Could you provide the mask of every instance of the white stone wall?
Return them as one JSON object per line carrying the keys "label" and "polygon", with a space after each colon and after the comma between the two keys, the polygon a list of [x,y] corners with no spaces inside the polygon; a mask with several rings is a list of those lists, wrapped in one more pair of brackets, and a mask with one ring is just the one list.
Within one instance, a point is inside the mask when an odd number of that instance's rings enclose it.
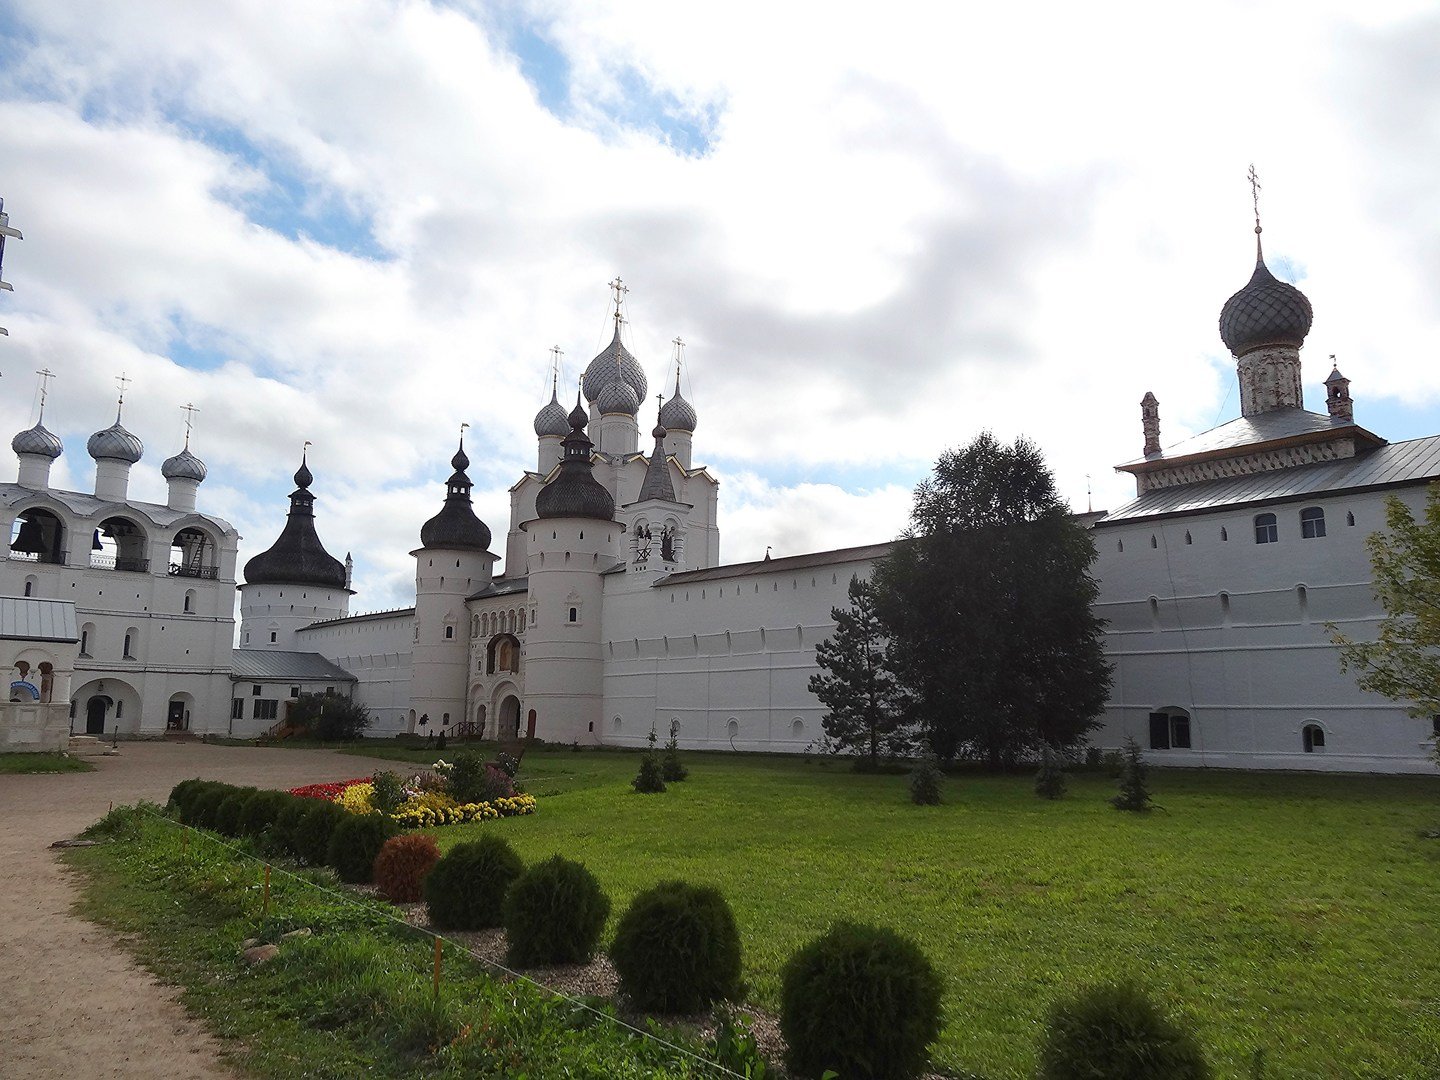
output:
{"label": "white stone wall", "polygon": [[343,618],[348,614],[350,595],[349,590],[298,584],[247,584],[239,585],[241,622],[239,646],[244,649],[273,649],[279,651],[306,651],[299,643],[299,635],[312,623]]}
{"label": "white stone wall", "polygon": [[[1372,594],[1366,536],[1384,528],[1384,492],[1331,495],[1308,500],[1095,528],[1101,594],[1096,613],[1109,621],[1105,644],[1116,671],[1111,701],[1093,743],[1114,748],[1129,734],[1149,748],[1149,713],[1174,706],[1190,712],[1192,748],[1146,751],[1158,764],[1324,770],[1433,771],[1430,722],[1408,717],[1401,705],[1357,689],[1354,673],[1342,673],[1324,623],[1332,621],[1353,638],[1373,637],[1380,612]],[[1326,536],[1303,538],[1300,510],[1314,506],[1325,511]],[[1278,542],[1256,544],[1256,513],[1275,514]],[[1325,748],[1305,752],[1302,729],[1312,723],[1325,732]],[[1399,492],[1416,509],[1423,503],[1423,487]]]}
{"label": "white stone wall", "polygon": [[374,719],[371,734],[388,736],[410,731],[412,652],[416,629],[414,608],[357,616],[304,629],[297,636],[297,650],[318,653],[357,677],[354,697],[369,708]]}

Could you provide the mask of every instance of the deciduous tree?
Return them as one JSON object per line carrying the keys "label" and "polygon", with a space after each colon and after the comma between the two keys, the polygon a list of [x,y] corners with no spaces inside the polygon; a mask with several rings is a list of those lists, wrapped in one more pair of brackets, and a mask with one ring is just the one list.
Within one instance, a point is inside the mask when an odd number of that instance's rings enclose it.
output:
{"label": "deciduous tree", "polygon": [[1099,590],[1090,570],[1096,553],[1090,535],[1062,503],[1038,447],[1024,438],[1005,446],[986,431],[964,448],[943,454],[929,478],[917,488],[910,527],[891,555],[878,563],[873,580],[876,613],[890,639],[889,660],[902,685],[916,698],[923,728],[933,751],[944,761],[963,753],[1000,766],[1030,756],[1045,742],[1061,747],[1074,745],[1094,726],[1109,694],[1110,670],[1102,649],[1103,622],[1092,609]]}

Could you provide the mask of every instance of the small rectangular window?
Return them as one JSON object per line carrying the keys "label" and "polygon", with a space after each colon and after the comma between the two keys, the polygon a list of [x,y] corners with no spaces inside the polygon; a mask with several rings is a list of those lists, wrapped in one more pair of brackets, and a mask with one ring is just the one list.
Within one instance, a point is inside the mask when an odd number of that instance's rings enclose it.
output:
{"label": "small rectangular window", "polygon": [[1171,719],[1171,743],[1173,748],[1182,749],[1187,749],[1191,748],[1190,718],[1176,716]]}
{"label": "small rectangular window", "polygon": [[259,697],[262,693],[262,686],[258,684],[254,684],[252,687],[252,696]]}
{"label": "small rectangular window", "polygon": [[269,639],[270,643],[277,643],[277,632],[272,630],[269,634]]}
{"label": "small rectangular window", "polygon": [[292,686],[290,689],[290,698],[298,698],[300,695],[300,687],[296,686]]}
{"label": "small rectangular window", "polygon": [[578,613],[576,608],[572,607],[569,610],[568,621],[572,623],[577,622],[577,617]]}
{"label": "small rectangular window", "polygon": [[253,719],[272,720],[276,719],[278,712],[278,701],[273,699],[262,699],[254,701]]}
{"label": "small rectangular window", "polygon": [[1322,538],[1327,534],[1323,509],[1318,507],[1303,508],[1300,515],[1303,539]]}
{"label": "small rectangular window", "polygon": [[336,689],[334,686],[327,686],[325,690],[325,694],[332,697],[335,693]]}
{"label": "small rectangular window", "polygon": [[1278,543],[1278,526],[1276,516],[1270,513],[1256,515],[1254,520],[1255,530],[1255,540],[1256,544]]}
{"label": "small rectangular window", "polygon": [[230,719],[239,719],[243,718],[244,708],[244,702],[243,698],[233,698]]}
{"label": "small rectangular window", "polygon": [[1150,749],[1155,750],[1162,750],[1171,749],[1169,716],[1164,713],[1151,713],[1149,717],[1150,729]]}

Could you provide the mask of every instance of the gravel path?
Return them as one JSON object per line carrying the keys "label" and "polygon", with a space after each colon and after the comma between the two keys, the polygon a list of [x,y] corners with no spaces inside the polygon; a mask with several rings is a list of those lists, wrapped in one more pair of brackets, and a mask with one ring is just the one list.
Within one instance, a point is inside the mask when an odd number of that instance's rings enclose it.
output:
{"label": "gravel path", "polygon": [[385,763],[324,750],[291,750],[160,742],[121,744],[119,756],[94,758],[97,772],[0,777],[0,866],[5,867],[0,903],[0,1078],[19,1080],[128,1080],[233,1078],[238,1074],[223,1061],[224,1045],[184,1012],[175,989],[156,982],[106,931],[71,913],[79,890],[50,843],[71,837],[106,813],[109,806],[147,799],[162,803],[178,780],[197,776],[256,786],[284,788],[363,775]]}

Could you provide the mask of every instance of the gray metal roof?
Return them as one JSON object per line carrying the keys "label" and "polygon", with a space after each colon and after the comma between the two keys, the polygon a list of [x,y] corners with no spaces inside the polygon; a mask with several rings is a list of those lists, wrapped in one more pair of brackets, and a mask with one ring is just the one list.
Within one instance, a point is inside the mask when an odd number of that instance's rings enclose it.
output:
{"label": "gray metal roof", "polygon": [[1330,416],[1296,408],[1281,408],[1247,417],[1240,417],[1162,450],[1159,454],[1135,459],[1116,467],[1121,470],[1148,463],[1169,461],[1194,455],[1234,449],[1255,444],[1319,433],[1354,435],[1375,445],[1383,444],[1383,439],[1347,420],[1333,420]]}
{"label": "gray metal roof", "polygon": [[496,579],[486,586],[468,596],[466,600],[477,600],[491,597],[513,595],[528,592],[528,577]]}
{"label": "gray metal roof", "polygon": [[1135,519],[1219,509],[1239,505],[1423,483],[1440,477],[1440,435],[1385,445],[1352,458],[1150,490],[1095,524],[1096,528]]}
{"label": "gray metal roof", "polygon": [[128,499],[122,504],[97,498],[93,494],[67,491],[51,488],[44,491],[23,487],[15,483],[0,483],[0,503],[11,506],[36,497],[50,498],[64,506],[78,517],[91,517],[103,510],[112,512],[118,504],[141,513],[157,526],[166,527],[182,519],[199,517],[211,523],[224,533],[235,534],[234,525],[211,514],[198,514],[194,512],[174,510],[165,505]]}
{"label": "gray metal roof", "polygon": [[657,579],[655,587],[681,585],[760,574],[790,572],[814,567],[860,561],[872,561],[889,554],[897,541],[889,541],[884,543],[727,565],[676,573]]}
{"label": "gray metal roof", "polygon": [[358,681],[354,675],[317,653],[286,651],[237,649],[232,651],[231,680],[239,682],[250,680],[337,681],[354,682]]}
{"label": "gray metal roof", "polygon": [[358,614],[332,619],[313,622],[306,625],[300,632],[323,627],[331,627],[341,624],[380,621],[414,617],[416,610],[413,606],[408,608],[396,609]]}
{"label": "gray metal roof", "polygon": [[72,601],[0,596],[0,639],[63,642],[75,642],[79,640],[75,605]]}

